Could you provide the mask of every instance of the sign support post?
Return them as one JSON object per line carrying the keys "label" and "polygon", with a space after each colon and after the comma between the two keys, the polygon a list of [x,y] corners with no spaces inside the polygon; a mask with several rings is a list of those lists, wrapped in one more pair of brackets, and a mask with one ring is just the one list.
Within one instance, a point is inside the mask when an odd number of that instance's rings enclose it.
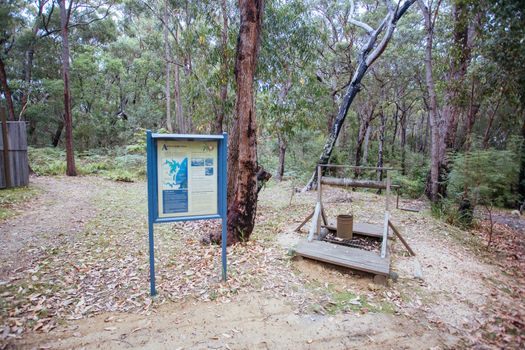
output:
{"label": "sign support post", "polygon": [[227,279],[227,163],[228,141],[228,137],[227,133],[223,133],[223,139],[220,145],[221,149],[219,155],[219,164],[223,164],[219,169],[220,178],[219,179],[219,212],[222,218],[221,226],[222,230],[221,235],[221,242],[222,278],[225,283]]}
{"label": "sign support post", "polygon": [[150,276],[150,293],[152,297],[157,294],[155,280],[154,224],[184,221],[199,220],[222,219],[221,246],[222,280],[226,282],[227,276],[227,151],[228,138],[227,134],[217,135],[156,134],[148,130],[146,134],[147,140],[148,224]]}

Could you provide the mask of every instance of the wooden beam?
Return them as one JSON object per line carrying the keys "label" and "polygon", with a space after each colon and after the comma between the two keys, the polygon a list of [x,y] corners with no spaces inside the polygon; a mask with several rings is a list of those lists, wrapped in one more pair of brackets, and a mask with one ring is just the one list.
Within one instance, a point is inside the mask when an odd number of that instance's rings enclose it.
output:
{"label": "wooden beam", "polygon": [[386,192],[385,205],[386,209],[385,209],[388,213],[390,210],[390,201],[391,187],[391,183],[390,176],[387,171],[386,188]]}
{"label": "wooden beam", "polygon": [[309,220],[313,217],[314,213],[314,211],[312,211],[301,223],[295,230],[295,232],[300,232],[301,229],[308,221]]}
{"label": "wooden beam", "polygon": [[323,222],[325,226],[328,225],[328,221],[327,216],[325,212],[324,207],[321,202],[321,213],[323,221]]}
{"label": "wooden beam", "polygon": [[[323,176],[321,179],[321,183],[324,184],[337,186],[356,187],[364,188],[383,189],[387,189],[387,185],[386,182],[371,180],[364,180],[345,178],[341,178],[329,177]],[[398,188],[400,185],[390,185],[391,188]]]}
{"label": "wooden beam", "polygon": [[[383,225],[378,225],[370,224],[366,223],[354,222],[353,227],[353,235],[367,236],[377,238],[382,238],[383,232]],[[337,231],[336,224],[334,223],[322,226],[329,230],[335,232]],[[388,237],[392,239],[392,234],[389,230]]]}
{"label": "wooden beam", "polygon": [[361,166],[346,165],[336,164],[319,164],[319,166],[324,167],[344,168],[360,169],[375,170],[391,170],[398,171],[402,170],[400,168],[382,167]]}
{"label": "wooden beam", "polygon": [[390,220],[387,222],[394,232],[399,238],[403,244],[412,256],[416,256],[415,252],[414,252],[400,233]]}
{"label": "wooden beam", "polygon": [[315,233],[319,234],[320,233],[321,225],[321,206],[320,202],[317,202],[314,212],[312,220],[312,224],[311,224],[308,236],[308,240],[309,242],[313,240]]}
{"label": "wooden beam", "polygon": [[321,179],[322,177],[321,168],[319,165],[317,168],[317,177],[318,181],[317,188],[317,200],[318,202],[322,202],[322,196]]}
{"label": "wooden beam", "polygon": [[401,210],[411,212],[419,212],[419,210],[418,209],[406,208],[398,208]]}
{"label": "wooden beam", "polygon": [[388,232],[389,212],[385,211],[384,223],[382,240],[381,245],[381,255],[380,253],[381,258],[385,258],[387,254],[388,234]]}

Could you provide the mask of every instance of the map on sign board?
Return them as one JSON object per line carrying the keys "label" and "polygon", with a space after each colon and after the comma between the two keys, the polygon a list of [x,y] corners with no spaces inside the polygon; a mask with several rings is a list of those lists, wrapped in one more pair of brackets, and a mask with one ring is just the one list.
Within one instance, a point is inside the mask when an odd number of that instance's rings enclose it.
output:
{"label": "map on sign board", "polygon": [[206,215],[212,215],[218,213],[217,200],[217,177],[218,145],[217,141],[159,140],[157,144],[158,168],[158,197],[159,217],[168,217]]}

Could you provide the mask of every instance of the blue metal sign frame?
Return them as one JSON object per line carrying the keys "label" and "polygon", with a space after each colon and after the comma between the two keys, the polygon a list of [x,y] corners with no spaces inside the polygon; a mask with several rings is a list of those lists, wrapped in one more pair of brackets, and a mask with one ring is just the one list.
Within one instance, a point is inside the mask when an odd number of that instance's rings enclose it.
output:
{"label": "blue metal sign frame", "polygon": [[[226,234],[227,226],[227,152],[228,136],[226,132],[221,135],[167,134],[162,134],[152,133],[149,129],[146,133],[147,139],[147,169],[148,191],[148,219],[149,241],[150,269],[150,292],[151,296],[156,296],[155,275],[154,246],[154,224],[158,223],[218,219],[222,219],[222,234],[221,238],[222,246],[222,278],[225,282],[227,278],[226,242],[227,238]],[[211,215],[168,217],[159,217],[158,198],[158,183],[157,164],[158,160],[157,149],[157,142],[167,140],[194,141],[217,141],[218,145],[218,169],[217,174],[218,188],[218,213]]]}

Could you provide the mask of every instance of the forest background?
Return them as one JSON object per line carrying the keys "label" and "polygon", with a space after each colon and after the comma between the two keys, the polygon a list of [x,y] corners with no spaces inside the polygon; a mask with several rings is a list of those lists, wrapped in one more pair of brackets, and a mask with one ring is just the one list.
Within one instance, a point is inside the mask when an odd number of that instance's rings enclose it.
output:
{"label": "forest background", "polygon": [[[0,6],[0,103],[6,108],[8,119],[27,121],[32,170],[38,174],[99,174],[116,180],[131,181],[145,176],[145,129],[182,133],[230,133],[235,123],[236,83],[234,69],[240,21],[239,10],[235,1],[133,1],[31,1],[7,0]],[[398,21],[391,41],[363,78],[330,157],[330,163],[398,167],[393,181],[402,185],[402,195],[417,198],[426,195],[434,202],[434,212],[459,225],[471,225],[471,209],[479,205],[518,208],[525,198],[525,66],[525,4],[516,0],[419,0]],[[369,35],[365,22],[374,27],[389,13],[384,1],[272,1],[265,2],[254,87],[257,118],[257,162],[280,180],[288,177],[298,188],[306,185],[333,128],[343,97],[360,60],[360,52]],[[383,173],[359,172],[339,176],[381,178]],[[64,81],[69,88],[71,106],[64,106]],[[71,158],[66,162],[66,148]]]}

